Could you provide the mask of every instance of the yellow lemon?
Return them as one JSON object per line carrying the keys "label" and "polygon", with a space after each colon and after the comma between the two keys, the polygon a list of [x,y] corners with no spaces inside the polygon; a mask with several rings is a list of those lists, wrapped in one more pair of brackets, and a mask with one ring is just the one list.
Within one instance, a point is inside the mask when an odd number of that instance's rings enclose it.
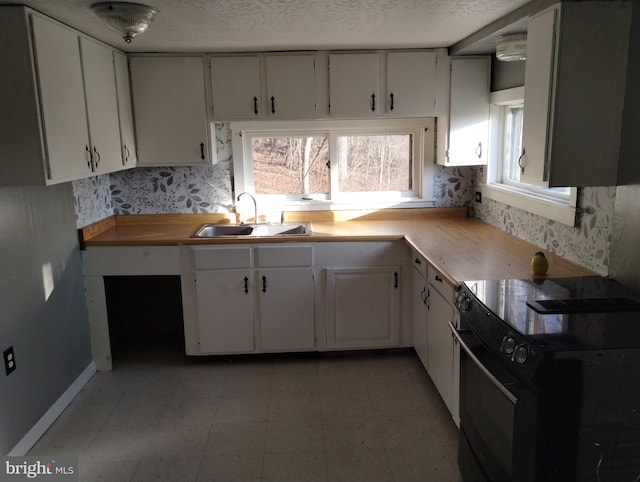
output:
{"label": "yellow lemon", "polygon": [[533,273],[537,275],[544,275],[547,271],[549,266],[548,261],[543,252],[536,252],[531,261],[531,268]]}

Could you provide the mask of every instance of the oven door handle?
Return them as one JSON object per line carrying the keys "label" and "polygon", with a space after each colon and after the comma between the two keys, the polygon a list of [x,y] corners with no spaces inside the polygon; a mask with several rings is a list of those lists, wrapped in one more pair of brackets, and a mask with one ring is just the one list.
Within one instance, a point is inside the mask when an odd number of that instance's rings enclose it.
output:
{"label": "oven door handle", "polygon": [[518,405],[518,400],[480,361],[464,341],[453,324],[449,322],[449,327],[453,335],[459,343],[461,347],[478,368],[479,368],[492,384],[514,405]]}

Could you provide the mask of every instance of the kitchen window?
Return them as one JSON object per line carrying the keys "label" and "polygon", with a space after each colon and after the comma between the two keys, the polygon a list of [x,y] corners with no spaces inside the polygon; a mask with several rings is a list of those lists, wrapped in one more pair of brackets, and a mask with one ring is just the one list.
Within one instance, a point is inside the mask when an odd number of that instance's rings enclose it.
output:
{"label": "kitchen window", "polygon": [[524,116],[524,86],[491,93],[491,147],[486,184],[482,190],[487,197],[564,224],[574,225],[577,199],[577,188],[546,188],[525,183],[520,181],[520,168],[518,163],[522,148],[522,132]]}
{"label": "kitchen window", "polygon": [[264,205],[287,205],[288,210],[302,205],[306,209],[326,209],[327,205],[356,205],[360,207],[367,205],[409,204],[413,207],[432,205],[432,178],[434,124],[433,119],[395,119],[364,121],[256,122],[232,123],[235,192],[253,192]]}

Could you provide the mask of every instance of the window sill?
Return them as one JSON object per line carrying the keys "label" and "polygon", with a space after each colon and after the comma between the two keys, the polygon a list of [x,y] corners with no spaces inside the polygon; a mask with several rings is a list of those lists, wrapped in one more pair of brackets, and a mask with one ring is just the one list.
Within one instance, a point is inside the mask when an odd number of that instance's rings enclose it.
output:
{"label": "window sill", "polygon": [[483,184],[482,189],[483,197],[495,200],[543,217],[570,226],[575,226],[576,211],[576,207],[563,202],[547,199],[524,192],[499,184]]}
{"label": "window sill", "polygon": [[328,211],[359,210],[363,209],[372,210],[377,210],[405,208],[430,208],[435,207],[435,202],[414,198],[393,200],[377,202],[371,201],[357,202],[346,200],[345,201],[327,200],[293,201],[269,202],[266,200],[258,198],[258,204],[263,211],[279,212],[283,210],[288,211]]}

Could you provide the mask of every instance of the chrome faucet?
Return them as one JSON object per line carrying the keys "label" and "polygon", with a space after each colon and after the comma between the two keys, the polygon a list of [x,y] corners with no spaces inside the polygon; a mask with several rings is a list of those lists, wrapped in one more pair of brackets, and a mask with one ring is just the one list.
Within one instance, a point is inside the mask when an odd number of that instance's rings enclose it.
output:
{"label": "chrome faucet", "polygon": [[243,195],[247,195],[248,196],[252,199],[254,206],[254,224],[258,224],[258,214],[257,203],[255,198],[251,193],[247,192],[241,192],[237,197],[237,201],[240,201],[240,199]]}

